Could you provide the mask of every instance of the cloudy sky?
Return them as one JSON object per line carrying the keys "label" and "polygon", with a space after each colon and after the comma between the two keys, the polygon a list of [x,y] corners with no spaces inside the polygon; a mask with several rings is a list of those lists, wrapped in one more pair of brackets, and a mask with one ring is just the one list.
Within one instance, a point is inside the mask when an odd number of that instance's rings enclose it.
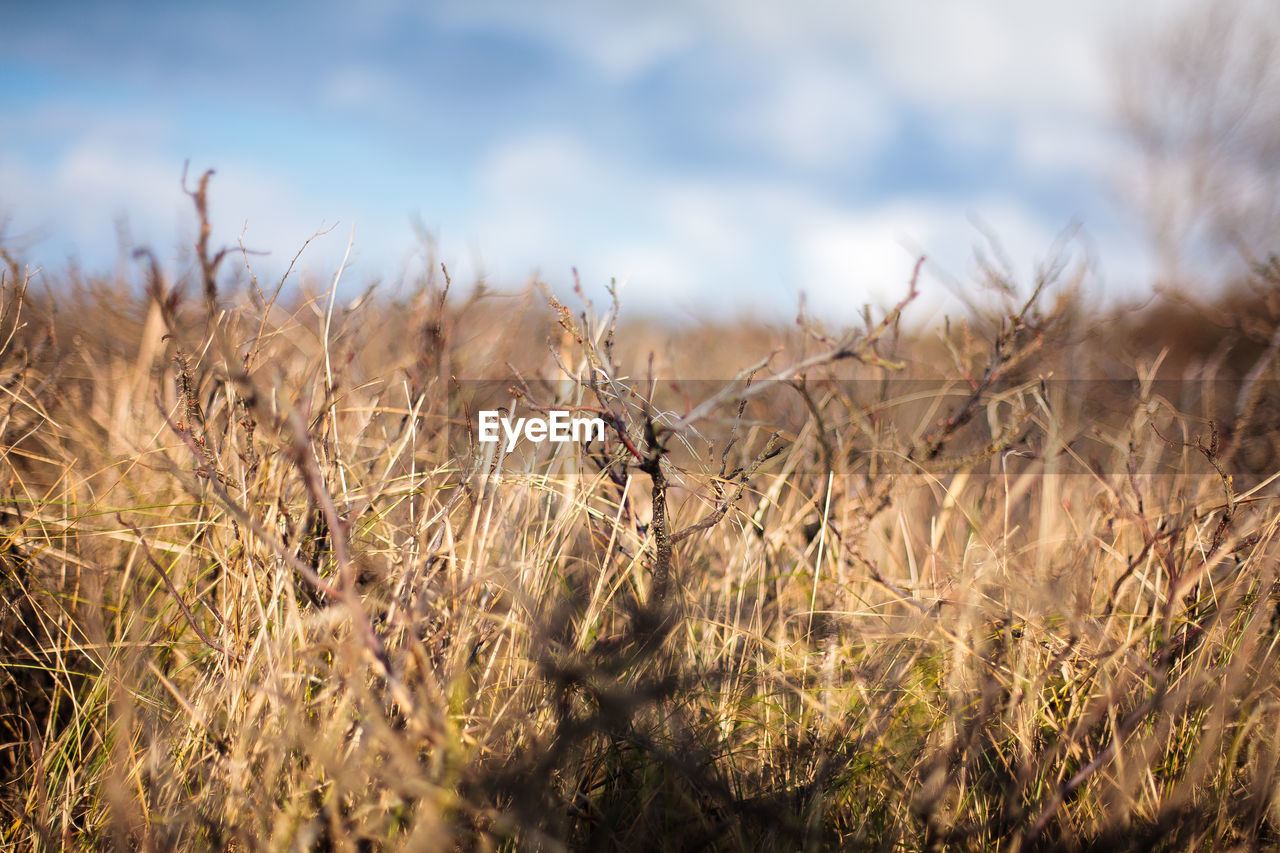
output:
{"label": "cloudy sky", "polygon": [[330,277],[354,230],[353,262],[343,278],[354,285],[412,275],[423,254],[413,223],[423,224],[457,279],[517,288],[535,275],[562,289],[575,266],[593,290],[617,277],[628,304],[686,316],[746,304],[766,314],[792,311],[802,291],[813,309],[847,314],[900,293],[917,252],[930,255],[930,305],[946,305],[944,278],[972,273],[974,246],[994,234],[1023,276],[1073,222],[1082,226],[1074,245],[1094,258],[1099,286],[1116,293],[1141,289],[1151,271],[1140,222],[1123,206],[1118,179],[1134,158],[1113,118],[1115,52],[1146,25],[1153,6],[1086,0],[1069,5],[979,0],[896,2],[504,2],[245,4],[5,3],[0,62],[0,240],[50,269],[73,258],[89,269],[113,269],[122,243],[149,243],[167,258],[192,236],[190,205],[180,192],[181,167],[216,168],[211,207],[220,238],[272,253],[253,260],[265,273],[281,269],[310,234],[336,225],[303,256],[307,273]]}

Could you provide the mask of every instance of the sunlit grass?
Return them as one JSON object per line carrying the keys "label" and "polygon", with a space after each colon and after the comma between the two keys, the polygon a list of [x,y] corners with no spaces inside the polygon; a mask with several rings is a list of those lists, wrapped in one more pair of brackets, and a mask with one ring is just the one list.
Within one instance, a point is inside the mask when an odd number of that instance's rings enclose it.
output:
{"label": "sunlit grass", "polygon": [[[286,307],[253,285],[219,293],[216,263],[203,258],[201,300],[180,300],[156,271],[142,294],[110,281],[40,296],[15,261],[5,272],[0,334],[3,602],[0,606],[0,840],[19,848],[265,849],[1071,849],[1250,849],[1277,844],[1277,510],[1269,475],[1242,462],[1243,438],[1273,431],[1257,406],[1221,425],[1206,391],[1188,407],[1152,393],[1159,353],[1144,360],[1092,332],[1097,318],[1052,275],[1020,287],[996,280],[994,308],[938,334],[900,331],[896,307],[854,329],[708,329],[685,350],[609,309],[497,305],[481,294],[447,299],[443,277],[409,294],[339,302],[322,293]],[[586,407],[610,419],[605,443],[527,447],[501,460],[466,437],[473,378],[501,375],[526,404]],[[1101,402],[1067,393],[1093,369],[1133,379],[1130,396]]]}

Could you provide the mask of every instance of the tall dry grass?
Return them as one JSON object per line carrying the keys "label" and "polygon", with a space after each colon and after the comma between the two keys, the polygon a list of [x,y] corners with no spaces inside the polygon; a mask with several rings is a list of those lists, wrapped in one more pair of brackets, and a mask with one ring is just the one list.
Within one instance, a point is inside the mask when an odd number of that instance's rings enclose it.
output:
{"label": "tall dry grass", "polygon": [[[195,284],[185,295],[144,255],[145,294],[120,282],[67,280],[45,290],[6,255],[0,359],[4,594],[0,612],[0,839],[16,849],[778,849],[1251,849],[1277,846],[1277,520],[1272,462],[1249,449],[1271,436],[1276,346],[1256,347],[1242,363],[1185,347],[1162,356],[1124,324],[1085,310],[1061,266],[1019,287],[991,271],[992,307],[937,334],[906,334],[894,308],[854,330],[711,328],[670,343],[660,328],[631,328],[613,307],[538,307],[483,293],[448,295],[443,273],[406,296],[336,297],[341,286],[284,295],[255,281],[229,292],[215,252],[202,241]],[[571,406],[609,419],[605,443],[529,447],[503,458],[471,436],[475,406],[493,398],[522,410]],[[192,191],[203,218],[207,183]]]}

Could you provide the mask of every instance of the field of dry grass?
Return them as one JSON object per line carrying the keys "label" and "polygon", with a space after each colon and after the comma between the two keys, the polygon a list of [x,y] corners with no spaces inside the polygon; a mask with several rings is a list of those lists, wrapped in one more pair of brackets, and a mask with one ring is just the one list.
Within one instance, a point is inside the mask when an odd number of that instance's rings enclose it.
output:
{"label": "field of dry grass", "polygon": [[[1255,849],[1280,844],[1277,537],[1276,368],[1275,277],[1259,270],[1254,307],[1183,313],[1141,326],[1088,309],[1072,289],[1073,268],[1049,269],[1038,283],[988,277],[989,307],[944,329],[908,334],[891,305],[851,331],[817,325],[666,330],[601,305],[448,290],[443,272],[401,295],[225,283],[210,247],[200,246],[195,278],[183,291],[140,257],[142,284],[41,275],[6,255],[0,322],[0,844],[18,849],[813,850]],[[496,400],[520,411],[573,407],[609,421],[605,442],[527,446],[504,458],[471,434],[477,406]]]}

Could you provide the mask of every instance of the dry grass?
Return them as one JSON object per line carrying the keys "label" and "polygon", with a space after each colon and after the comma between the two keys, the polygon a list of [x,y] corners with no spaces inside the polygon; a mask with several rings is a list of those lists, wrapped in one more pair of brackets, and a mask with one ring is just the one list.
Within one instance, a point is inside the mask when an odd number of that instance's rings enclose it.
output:
{"label": "dry grass", "polygon": [[[894,310],[854,331],[709,329],[669,345],[658,330],[617,325],[614,310],[513,307],[510,297],[446,298],[442,279],[398,300],[380,295],[339,305],[328,290],[284,304],[254,284],[220,293],[217,257],[202,245],[196,305],[178,298],[154,269],[143,296],[113,282],[62,282],[55,297],[36,295],[22,266],[6,257],[0,337],[4,597],[0,612],[0,840],[18,848],[265,849],[1251,849],[1278,845],[1277,523],[1272,471],[1249,448],[1270,436],[1275,348],[1262,347],[1243,369],[1176,351],[1177,374],[1162,373],[1157,352],[1131,352],[1060,283],[1061,269],[1019,290],[991,274],[998,306],[939,336],[899,335]],[[498,460],[470,441],[465,422],[488,387],[479,377],[521,390],[519,405],[583,406],[607,416],[614,428],[603,445],[545,445]]]}

